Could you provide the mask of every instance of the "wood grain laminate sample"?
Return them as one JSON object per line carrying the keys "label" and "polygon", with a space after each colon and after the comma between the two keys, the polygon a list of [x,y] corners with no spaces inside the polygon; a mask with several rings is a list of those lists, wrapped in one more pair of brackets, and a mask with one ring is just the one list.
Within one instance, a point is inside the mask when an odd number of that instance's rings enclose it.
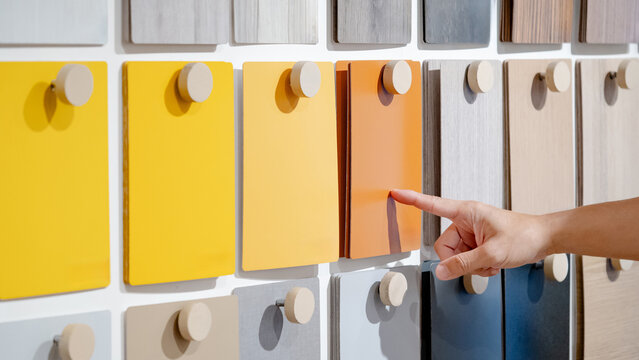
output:
{"label": "wood grain laminate sample", "polygon": [[[577,138],[580,151],[580,205],[625,199],[639,196],[639,184],[636,180],[639,175],[639,145],[635,137],[639,132],[639,122],[636,117],[639,112],[639,89],[621,89],[609,73],[617,71],[622,59],[580,60],[577,66]],[[584,256],[578,258],[577,315],[577,340],[578,358],[591,359],[607,358],[633,359],[639,351],[639,344],[636,340],[636,335],[639,331],[639,310],[635,305],[639,297],[639,266],[635,265],[628,271],[618,272],[613,269],[608,259],[596,257]]]}
{"label": "wood grain laminate sample", "polygon": [[456,43],[471,43],[488,44],[490,35],[491,7],[491,0],[424,0],[424,42],[435,44]]}
{"label": "wood grain laminate sample", "polygon": [[233,14],[234,18],[234,38],[237,43],[289,43],[316,44],[318,40],[317,25],[317,0],[234,0],[233,4],[234,8]]}
{"label": "wood grain laminate sample", "polygon": [[339,43],[387,44],[408,44],[411,39],[411,0],[333,0],[334,4],[334,40]]}
{"label": "wood grain laminate sample", "polygon": [[132,42],[138,44],[219,44],[228,42],[230,14],[230,0],[130,0],[130,37]]}
{"label": "wood grain laminate sample", "polygon": [[598,44],[613,44],[630,43],[639,41],[639,0],[582,0],[581,5],[581,15],[579,40],[582,42]]}
{"label": "wood grain laminate sample", "polygon": [[501,37],[501,41],[526,44],[545,44],[570,42],[571,38],[573,7],[573,0],[502,0]]}

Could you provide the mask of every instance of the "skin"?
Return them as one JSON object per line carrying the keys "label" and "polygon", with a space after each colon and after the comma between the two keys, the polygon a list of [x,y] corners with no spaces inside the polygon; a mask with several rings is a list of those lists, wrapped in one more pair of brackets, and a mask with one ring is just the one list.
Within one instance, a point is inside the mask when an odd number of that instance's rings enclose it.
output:
{"label": "skin", "polygon": [[496,275],[501,269],[512,268],[539,261],[549,255],[557,253],[567,253],[634,260],[639,260],[639,240],[636,235],[639,231],[639,198],[580,207],[575,209],[543,215],[529,215],[500,209],[480,202],[451,200],[407,190],[392,190],[391,195],[397,201],[407,205],[411,205],[435,215],[447,218],[453,222],[435,242],[434,249],[442,261],[436,269],[436,276],[442,280],[454,279],[467,274],[486,276]]}

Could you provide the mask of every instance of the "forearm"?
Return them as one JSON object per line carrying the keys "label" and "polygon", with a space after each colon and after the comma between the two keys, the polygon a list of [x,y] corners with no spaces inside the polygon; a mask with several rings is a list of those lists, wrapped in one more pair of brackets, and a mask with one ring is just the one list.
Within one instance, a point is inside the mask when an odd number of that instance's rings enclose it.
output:
{"label": "forearm", "polygon": [[542,217],[548,238],[552,253],[567,253],[625,259],[639,260],[639,198],[586,206],[571,210],[546,215]]}

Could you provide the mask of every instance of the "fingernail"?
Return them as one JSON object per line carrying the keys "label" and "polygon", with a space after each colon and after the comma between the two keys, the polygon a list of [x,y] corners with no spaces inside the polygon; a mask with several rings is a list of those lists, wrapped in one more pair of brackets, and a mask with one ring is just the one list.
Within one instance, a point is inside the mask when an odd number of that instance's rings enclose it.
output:
{"label": "fingernail", "polygon": [[439,280],[449,280],[453,277],[450,271],[447,266],[443,265],[440,263],[436,268],[436,275]]}

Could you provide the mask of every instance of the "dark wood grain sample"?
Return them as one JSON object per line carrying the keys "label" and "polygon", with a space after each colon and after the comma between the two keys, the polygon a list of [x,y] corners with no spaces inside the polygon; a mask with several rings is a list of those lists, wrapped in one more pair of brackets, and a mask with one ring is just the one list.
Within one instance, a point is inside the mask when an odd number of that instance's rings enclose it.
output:
{"label": "dark wood grain sample", "polygon": [[573,8],[573,0],[502,0],[502,12],[501,41],[526,44],[548,44],[568,42],[571,40],[571,35]]}

